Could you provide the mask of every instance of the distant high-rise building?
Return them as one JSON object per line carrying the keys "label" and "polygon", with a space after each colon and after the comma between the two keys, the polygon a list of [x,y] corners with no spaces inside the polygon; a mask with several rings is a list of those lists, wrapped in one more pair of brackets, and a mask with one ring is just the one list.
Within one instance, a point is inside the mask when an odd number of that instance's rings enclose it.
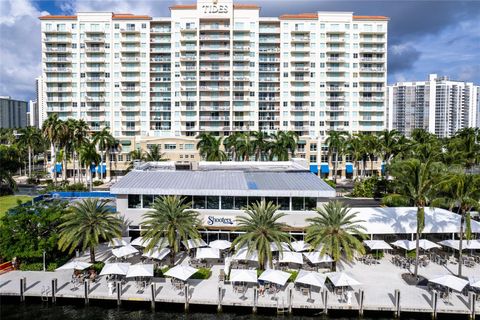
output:
{"label": "distant high-rise building", "polygon": [[431,74],[428,81],[403,82],[399,82],[388,87],[388,129],[395,129],[408,136],[416,128],[422,128],[441,137],[448,137],[453,135],[457,131],[463,128],[478,126],[478,107],[479,87],[470,82],[456,81],[450,80],[446,77],[439,77],[435,74]]}
{"label": "distant high-rise building", "polygon": [[35,79],[36,83],[36,102],[35,117],[34,122],[36,127],[41,128],[43,124],[47,117],[47,107],[45,99],[46,98],[45,91],[46,85],[42,76],[40,76]]}
{"label": "distant high-rise building", "polygon": [[0,128],[22,128],[28,126],[27,118],[28,102],[25,101],[15,100],[8,96],[0,96]]}

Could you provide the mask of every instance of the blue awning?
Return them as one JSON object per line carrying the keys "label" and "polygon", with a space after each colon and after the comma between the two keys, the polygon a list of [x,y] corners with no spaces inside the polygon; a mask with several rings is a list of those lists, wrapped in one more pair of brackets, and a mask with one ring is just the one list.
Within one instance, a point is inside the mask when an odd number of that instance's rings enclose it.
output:
{"label": "blue awning", "polygon": [[327,173],[328,175],[329,171],[329,167],[328,164],[321,164],[321,173]]}
{"label": "blue awning", "polygon": [[55,169],[56,173],[61,173],[62,171],[62,165],[61,163],[57,163],[55,166]]}
{"label": "blue awning", "polygon": [[353,165],[351,164],[346,164],[346,173],[348,174],[352,174],[353,172]]}
{"label": "blue awning", "polygon": [[385,173],[385,164],[381,164],[381,172],[384,173]]}
{"label": "blue awning", "polygon": [[99,173],[105,173],[106,171],[106,164],[102,164],[104,165],[98,166],[96,168],[96,172]]}
{"label": "blue awning", "polygon": [[96,166],[95,164],[91,164],[90,166],[90,170],[93,174],[95,172]]}
{"label": "blue awning", "polygon": [[316,164],[310,164],[310,172],[317,174],[318,172],[318,165]]}

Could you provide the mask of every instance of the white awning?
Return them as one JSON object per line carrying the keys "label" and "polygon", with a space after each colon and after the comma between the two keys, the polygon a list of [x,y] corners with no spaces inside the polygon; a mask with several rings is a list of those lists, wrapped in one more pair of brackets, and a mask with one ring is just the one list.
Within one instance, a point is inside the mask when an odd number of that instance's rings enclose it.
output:
{"label": "white awning", "polygon": [[138,264],[134,265],[130,265],[127,272],[126,276],[127,278],[132,277],[153,277],[154,275],[154,265],[152,264]]}
{"label": "white awning", "polygon": [[[463,240],[462,243],[462,251],[466,249],[470,249],[474,250],[476,249],[480,249],[480,240]],[[444,246],[452,248],[456,250],[459,250],[460,242],[460,240],[446,240],[438,242],[443,246]]]}
{"label": "white awning", "polygon": [[220,250],[216,248],[206,247],[204,248],[197,248],[196,251],[196,258],[199,259],[219,259],[220,257]]}
{"label": "white awning", "polygon": [[328,255],[321,255],[321,252],[319,251],[315,251],[311,252],[305,252],[303,253],[306,258],[312,263],[315,264],[324,263],[328,263],[333,262],[333,259]]}
{"label": "white awning", "polygon": [[480,275],[478,276],[470,276],[468,277],[469,281],[469,284],[471,287],[480,288]]}
{"label": "white awning", "polygon": [[220,250],[230,249],[232,243],[230,241],[224,240],[214,240],[209,243],[208,246],[212,248],[216,248]]}
{"label": "white awning", "polygon": [[241,248],[236,252],[232,258],[234,260],[256,261],[258,261],[258,253],[256,250],[252,252],[249,252],[247,248]]}
{"label": "white awning", "polygon": [[132,237],[124,237],[120,238],[115,238],[110,241],[108,246],[111,247],[117,247],[124,246],[130,244],[131,238]]}
{"label": "white awning", "polygon": [[405,240],[398,240],[392,243],[391,244],[395,246],[409,251],[415,249],[415,244],[413,241]]}
{"label": "white awning", "polygon": [[130,255],[138,253],[140,252],[130,244],[119,248],[113,249],[112,250],[112,254],[118,258],[125,257],[129,255]]}
{"label": "white awning", "polygon": [[151,250],[146,252],[141,256],[146,257],[152,259],[158,260],[162,260],[163,259],[170,253],[170,249],[168,248],[163,248],[155,247]]}
{"label": "white awning", "polygon": [[[409,251],[412,250],[416,249],[416,241],[402,240],[398,240],[390,244],[392,244],[397,247],[402,248]],[[433,248],[441,248],[441,246],[429,240],[424,239],[420,239],[419,242],[419,247],[424,250],[429,250]]]}
{"label": "white awning", "polygon": [[311,245],[306,242],[302,240],[300,241],[295,241],[291,243],[291,247],[292,247],[294,251],[299,252],[306,251],[311,249]]}
{"label": "white awning", "polygon": [[286,251],[291,251],[291,249],[288,244],[284,242],[280,242],[280,247],[274,242],[271,242],[270,244],[271,252],[280,251],[280,249],[285,252]]}
{"label": "white awning", "polygon": [[361,285],[361,283],[356,280],[345,272],[333,272],[324,274],[328,277],[335,287],[356,286]]}
{"label": "white awning", "polygon": [[148,245],[148,241],[150,240],[145,239],[142,237],[137,237],[139,238],[135,238],[130,244],[133,246],[146,247]]}
{"label": "white awning", "polygon": [[179,279],[185,281],[198,271],[198,269],[188,266],[180,265],[178,265],[168,270],[164,275],[167,276]]}
{"label": "white awning", "polygon": [[[435,248],[441,248],[441,246],[429,240],[425,239],[420,239],[419,242],[419,246],[421,249],[428,250]],[[413,241],[414,243],[416,242],[414,241]]]}
{"label": "white awning", "polygon": [[282,263],[290,263],[303,264],[303,257],[301,253],[297,252],[284,251],[284,252],[279,254],[279,262]]}
{"label": "white awning", "polygon": [[100,273],[100,276],[105,275],[126,275],[128,271],[130,264],[131,263],[106,263],[102,269]]}
{"label": "white awning", "polygon": [[390,245],[383,240],[364,240],[363,243],[372,250],[391,250],[392,248]]}
{"label": "white awning", "polygon": [[57,271],[60,270],[83,270],[93,265],[90,263],[79,261],[71,261],[56,269]]}
{"label": "white awning", "polygon": [[466,280],[457,277],[452,275],[443,275],[441,276],[435,277],[429,280],[430,282],[442,285],[443,286],[447,287],[460,292],[469,282]]}
{"label": "white awning", "polygon": [[193,249],[201,247],[207,247],[207,244],[203,239],[199,238],[197,239],[190,239],[186,241],[182,241],[182,243],[185,247],[189,249]]}
{"label": "white awning", "polygon": [[237,282],[256,283],[257,281],[257,272],[256,270],[244,269],[231,269],[230,272],[230,282]]}
{"label": "white awning", "polygon": [[318,272],[310,271],[300,270],[295,280],[295,283],[297,283],[309,285],[318,287],[323,288],[326,280],[326,276],[323,275]]}
{"label": "white awning", "polygon": [[270,269],[266,269],[258,278],[259,280],[266,281],[272,283],[278,284],[282,286],[284,286],[288,280],[290,278],[291,274],[283,271]]}

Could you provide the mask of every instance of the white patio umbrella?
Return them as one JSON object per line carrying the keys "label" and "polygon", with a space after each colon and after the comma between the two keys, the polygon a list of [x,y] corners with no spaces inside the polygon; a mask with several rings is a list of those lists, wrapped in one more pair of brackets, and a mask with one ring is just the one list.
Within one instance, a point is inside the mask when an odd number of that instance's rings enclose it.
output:
{"label": "white patio umbrella", "polygon": [[480,288],[480,276],[470,276],[468,277],[469,281],[469,284],[471,287]]}
{"label": "white patio umbrella", "polygon": [[254,261],[258,261],[258,253],[256,250],[252,252],[248,252],[248,249],[246,248],[242,248],[236,252],[232,258],[232,260],[239,260]]}
{"label": "white patio umbrella", "polygon": [[[441,246],[429,240],[425,239],[420,239],[419,242],[419,247],[425,250],[429,250],[435,248],[441,248]],[[413,245],[415,249],[415,245],[416,247],[415,241],[412,241],[414,245]]]}
{"label": "white patio umbrella", "polygon": [[291,243],[291,247],[292,247],[294,251],[299,252],[306,251],[311,249],[311,245],[302,240],[300,241],[295,241]]}
{"label": "white patio umbrella", "polygon": [[154,273],[154,265],[152,264],[138,264],[134,265],[130,265],[127,272],[126,276],[127,278],[134,277],[153,277]]}
{"label": "white patio umbrella", "polygon": [[462,279],[452,275],[444,275],[436,277],[435,277],[429,280],[430,282],[442,285],[443,286],[447,287],[460,292],[469,282],[469,281]]}
{"label": "white patio umbrella", "polygon": [[189,249],[192,249],[202,247],[207,247],[207,243],[202,239],[200,238],[196,238],[198,239],[190,239],[186,241],[182,241],[182,244]]}
{"label": "white patio umbrella", "polygon": [[300,252],[296,252],[284,251],[284,252],[279,254],[279,262],[282,263],[290,263],[303,264],[303,257],[301,253]]}
{"label": "white patio umbrella", "polygon": [[198,271],[198,269],[188,266],[182,265],[178,265],[168,270],[165,274],[167,276],[179,279],[183,281],[185,281]]}
{"label": "white patio umbrella", "polygon": [[291,274],[283,271],[271,269],[266,269],[258,278],[259,280],[266,281],[277,284],[283,286],[285,285],[289,278],[290,278]]}
{"label": "white patio umbrella", "polygon": [[326,280],[326,278],[324,275],[317,272],[310,271],[300,270],[295,280],[295,283],[297,283],[309,285],[318,287],[323,288]]}
{"label": "white patio umbrella", "polygon": [[390,243],[394,246],[404,249],[408,251],[415,249],[416,244],[412,241],[406,240],[397,240],[397,241]]}
{"label": "white patio umbrella", "polygon": [[158,260],[162,260],[163,259],[170,253],[170,249],[166,248],[155,247],[151,250],[146,252],[141,256],[146,257],[152,259]]}
{"label": "white patio umbrella", "polygon": [[209,243],[208,246],[212,248],[216,248],[220,250],[230,249],[232,243],[230,241],[224,240],[214,240]]}
{"label": "white patio umbrella", "polygon": [[[476,249],[480,249],[480,240],[463,240],[462,243],[462,251],[466,249],[472,249],[472,250]],[[438,242],[443,246],[444,246],[452,248],[456,250],[459,250],[460,242],[460,240],[445,240]]]}
{"label": "white patio umbrella", "polygon": [[132,237],[124,237],[120,238],[115,238],[110,241],[108,246],[111,247],[117,247],[124,246],[130,244],[131,238]]}
{"label": "white patio umbrella", "polygon": [[230,272],[230,282],[238,282],[253,283],[257,283],[257,274],[256,270],[244,269],[231,269]]}
{"label": "white patio umbrella", "polygon": [[91,266],[93,264],[89,263],[80,261],[71,261],[56,269],[56,271],[61,270],[83,270]]}
{"label": "white patio umbrella", "polygon": [[372,250],[391,250],[392,248],[390,245],[383,240],[364,240],[363,243]]}
{"label": "white patio umbrella", "polygon": [[126,275],[128,271],[130,264],[131,263],[106,263],[102,269],[100,273],[100,276],[105,275]]}
{"label": "white patio umbrella", "polygon": [[356,280],[345,272],[331,272],[325,274],[331,281],[335,287],[336,287],[357,286],[362,284],[360,282]]}
{"label": "white patio umbrella", "polygon": [[303,254],[311,263],[315,264],[324,263],[328,263],[333,262],[333,259],[328,255],[321,255],[321,252],[317,251],[312,251],[314,252],[304,252]]}
{"label": "white patio umbrella", "polygon": [[283,242],[280,242],[280,248],[275,242],[271,242],[270,245],[270,247],[272,252],[279,251],[281,247],[282,251],[291,251],[291,250],[287,243]]}
{"label": "white patio umbrella", "polygon": [[112,249],[112,254],[118,258],[124,257],[134,254],[139,253],[139,251],[131,245],[130,244],[128,245],[114,249]]}
{"label": "white patio umbrella", "polygon": [[196,258],[199,259],[219,259],[220,257],[220,250],[216,248],[206,247],[204,248],[197,248],[196,251]]}

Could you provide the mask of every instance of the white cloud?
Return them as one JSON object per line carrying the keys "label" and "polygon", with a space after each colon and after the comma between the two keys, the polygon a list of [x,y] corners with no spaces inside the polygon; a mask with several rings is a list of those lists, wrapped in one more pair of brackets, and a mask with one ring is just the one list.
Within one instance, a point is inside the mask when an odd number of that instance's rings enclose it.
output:
{"label": "white cloud", "polygon": [[49,13],[39,11],[27,0],[9,0],[0,2],[0,95],[9,95],[15,98],[22,99],[34,99],[35,79],[41,72],[41,64],[40,23],[37,17]]}

